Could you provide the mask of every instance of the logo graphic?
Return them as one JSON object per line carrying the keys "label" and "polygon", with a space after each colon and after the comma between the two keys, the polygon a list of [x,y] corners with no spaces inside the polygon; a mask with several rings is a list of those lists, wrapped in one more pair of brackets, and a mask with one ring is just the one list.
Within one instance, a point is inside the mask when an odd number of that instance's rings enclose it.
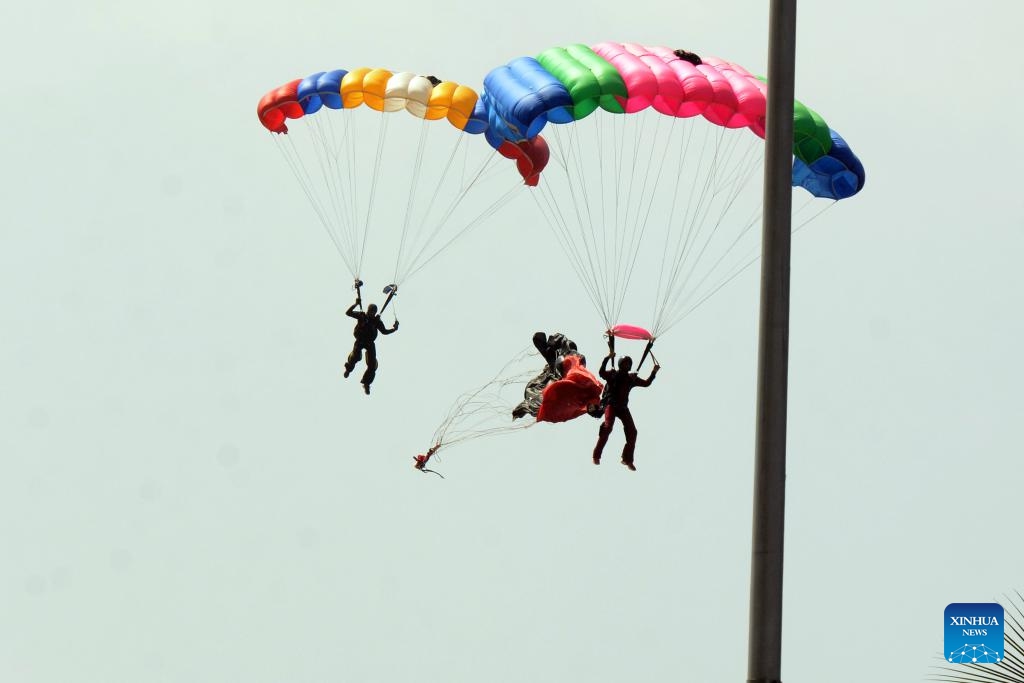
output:
{"label": "logo graphic", "polygon": [[1004,611],[1002,606],[997,603],[952,603],[945,608],[944,647],[947,662],[965,664],[996,664],[1002,661],[1004,654]]}

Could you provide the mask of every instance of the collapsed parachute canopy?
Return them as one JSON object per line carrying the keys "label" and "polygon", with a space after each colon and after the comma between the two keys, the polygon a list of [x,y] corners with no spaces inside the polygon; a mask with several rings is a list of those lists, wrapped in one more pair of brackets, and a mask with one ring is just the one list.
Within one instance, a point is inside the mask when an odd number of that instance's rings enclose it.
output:
{"label": "collapsed parachute canopy", "polygon": [[523,401],[512,411],[512,419],[519,419],[528,414],[536,417],[538,422],[564,422],[580,416],[600,403],[602,384],[586,367],[586,359],[578,351],[576,344],[560,332],[547,336],[539,332],[534,335],[534,344],[547,361],[544,368],[525,385]]}

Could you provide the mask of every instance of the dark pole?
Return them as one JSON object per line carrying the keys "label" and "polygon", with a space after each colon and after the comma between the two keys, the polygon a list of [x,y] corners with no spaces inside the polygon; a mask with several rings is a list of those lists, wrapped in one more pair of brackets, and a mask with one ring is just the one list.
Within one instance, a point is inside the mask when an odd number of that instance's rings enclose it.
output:
{"label": "dark pole", "polygon": [[787,399],[792,173],[793,114],[796,25],[796,0],[770,0],[768,85],[758,372],[757,409],[748,658],[748,681],[752,683],[775,683],[781,681],[781,655]]}

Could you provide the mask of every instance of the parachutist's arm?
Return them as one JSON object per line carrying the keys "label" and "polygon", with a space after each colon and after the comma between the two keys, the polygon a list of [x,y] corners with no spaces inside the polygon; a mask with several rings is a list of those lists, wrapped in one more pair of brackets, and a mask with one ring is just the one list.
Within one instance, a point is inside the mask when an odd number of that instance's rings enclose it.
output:
{"label": "parachutist's arm", "polygon": [[358,319],[360,315],[354,311],[359,302],[352,304],[346,311],[346,315],[350,317]]}
{"label": "parachutist's arm", "polygon": [[660,367],[656,365],[652,370],[651,374],[647,379],[643,379],[637,376],[635,376],[634,386],[645,387],[650,386],[653,382],[655,378]]}
{"label": "parachutist's arm", "polygon": [[607,366],[611,358],[611,354],[603,358],[599,371],[599,376],[604,379],[609,380],[614,374],[614,370],[607,370]]}
{"label": "parachutist's arm", "polygon": [[377,322],[376,324],[378,331],[385,335],[393,334],[392,333],[398,330],[398,323],[397,318],[392,328],[385,328],[383,323],[381,319],[377,317]]}

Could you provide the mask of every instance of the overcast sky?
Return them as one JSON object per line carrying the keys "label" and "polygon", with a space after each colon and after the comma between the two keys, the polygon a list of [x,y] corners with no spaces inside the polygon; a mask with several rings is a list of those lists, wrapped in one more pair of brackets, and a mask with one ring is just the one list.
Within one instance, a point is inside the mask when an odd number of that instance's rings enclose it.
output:
{"label": "overcast sky", "polygon": [[[350,277],[254,113],[266,90],[315,71],[368,65],[440,75],[478,88],[493,66],[561,44],[613,40],[685,47],[765,72],[767,4],[745,0],[516,5],[304,2],[270,3],[185,0],[160,5],[104,1],[7,4],[0,12],[3,83],[0,270],[0,680],[16,682],[500,682],[745,681],[758,299],[756,268],[744,273],[658,344],[663,373],[630,403],[640,432],[635,474],[617,465],[618,427],[600,469],[589,462],[598,422],[588,418],[464,444],[443,455],[444,481],[411,469],[456,394],[485,381],[539,329],[566,332],[594,359],[602,355],[601,324],[530,201],[521,196],[426,269],[399,299],[400,332],[379,342],[381,368],[370,399],[340,373],[350,343]],[[785,681],[919,681],[942,649],[942,614],[947,603],[987,601],[1024,586],[1024,546],[1017,541],[1022,481],[1024,222],[1019,33],[1024,11],[1011,2],[801,2],[795,90],[853,145],[868,170],[865,191],[828,211],[794,239],[783,674]],[[539,278],[537,251],[551,256]]]}

